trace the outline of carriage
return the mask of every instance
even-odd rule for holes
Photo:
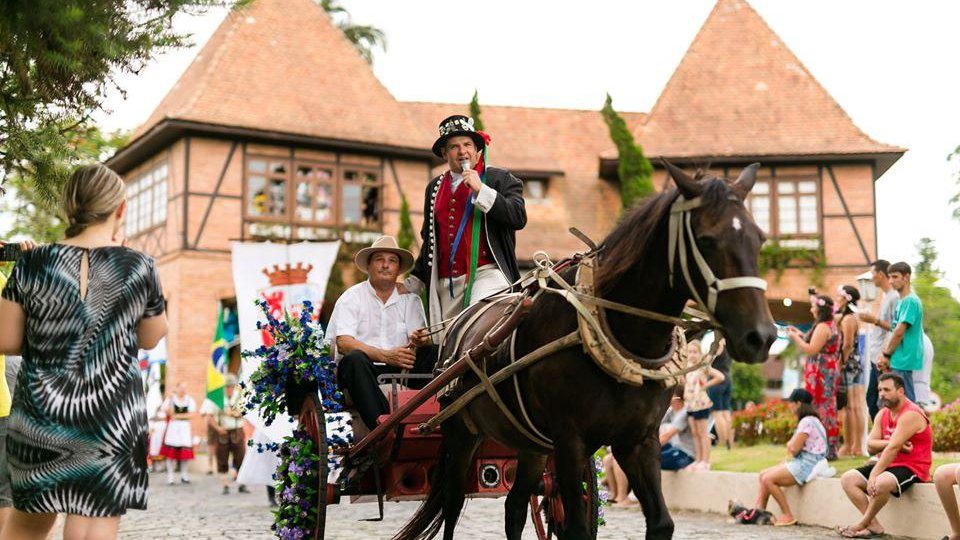
[[[361,438],[336,457],[343,461],[343,466],[332,475],[327,465],[335,461],[328,442],[327,426],[331,423],[325,416],[321,400],[315,392],[304,393],[296,420],[319,450],[321,471],[317,476],[317,516],[313,539],[324,539],[327,506],[345,501],[356,502],[377,501],[382,520],[385,501],[420,501],[429,493],[440,450],[441,436],[439,428],[428,427],[432,419],[438,418],[441,408],[436,396],[439,389],[453,378],[453,370],[419,390],[408,389],[402,384],[416,378],[433,378],[428,375],[400,374],[380,375],[381,387],[388,397],[390,413],[380,418],[379,426],[372,432],[357,432]],[[505,497],[515,482],[517,467],[516,451],[488,439],[477,450],[468,474],[465,495],[474,498]],[[538,540],[548,540],[561,528],[564,518],[563,504],[557,490],[554,466],[551,459],[543,470],[541,484],[529,503],[530,515]],[[601,505],[596,464],[592,460],[583,472],[583,498],[595,537],[599,523]],[[506,318],[494,334],[504,335],[515,326],[522,311],[517,310],[514,318]],[[354,414],[353,424],[359,427],[363,425]],[[502,338],[493,337],[490,344]]]
[[[752,363],[763,362],[776,334],[756,266],[762,235],[742,203],[754,184],[758,163],[745,168],[737,180],[693,177],[664,161],[678,188],[652,197],[622,221],[600,247],[587,240],[590,250],[556,266],[545,256],[534,256],[535,268],[517,284],[520,291],[500,295],[471,306],[446,328],[435,376],[419,392],[400,388],[398,379],[390,380],[390,412],[375,429],[353,444],[328,446],[326,403],[315,390],[295,399],[287,392],[287,405],[319,452],[314,539],[324,536],[326,507],[345,498],[377,498],[381,508],[384,500],[421,500],[420,508],[394,538],[405,540],[434,537],[442,526],[444,540],[452,539],[464,497],[505,497],[505,526],[507,539],[519,539],[529,514],[539,538],[596,539],[600,504],[593,452],[608,444],[639,499],[647,522],[647,540],[671,539],[674,527],[662,495],[657,429],[670,397],[687,372],[707,364],[725,340],[715,339],[711,351],[693,366],[685,362],[686,339],[710,329],[721,330],[733,358]],[[340,474],[327,475],[327,463],[340,462]]]

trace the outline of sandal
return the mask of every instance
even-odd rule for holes
[[[855,531],[850,528],[845,528],[841,535],[844,538],[853,538],[862,539],[878,538],[886,536],[885,532],[875,532],[867,528]]]
[[[773,524],[774,527],[782,527],[793,526],[797,524],[797,521],[794,517],[792,520],[786,521],[780,522],[782,521],[774,521]]]

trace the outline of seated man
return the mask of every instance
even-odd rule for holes
[[[415,373],[431,373],[435,364],[436,348],[431,346],[431,338],[425,328],[425,315],[419,295],[399,294],[397,287],[398,277],[412,268],[414,260],[412,253],[398,247],[394,237],[384,236],[376,240],[371,247],[362,249],[355,255],[355,264],[370,278],[347,289],[337,301],[328,328],[328,334],[336,340],[336,352],[339,357],[337,379],[340,389],[348,392],[364,423],[371,430],[376,427],[378,417],[389,412],[389,405],[377,382],[377,375],[407,371]]]
[[[878,392],[882,408],[877,415],[868,440],[868,451],[873,454],[879,453],[879,459],[862,467],[848,471],[842,476],[841,481],[844,490],[851,501],[864,516],[859,522],[840,529],[841,536],[848,538],[872,537],[883,534],[883,527],[876,518],[877,513],[885,506],[891,495],[898,497],[915,483],[928,481],[932,457],[932,432],[929,420],[921,408],[906,398],[904,381],[897,373],[885,373],[879,377]]]
[[[681,470],[694,462],[695,443],[689,426],[687,410],[682,395],[682,387],[678,387],[678,392],[674,393],[669,407],[661,423],[659,439],[661,444],[661,470]]]

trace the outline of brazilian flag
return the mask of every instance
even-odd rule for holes
[[[211,350],[211,361],[208,365],[207,372],[207,381],[206,385],[207,393],[207,398],[221,409],[224,409],[225,397],[225,393],[224,389],[225,385],[224,371],[227,363],[228,355],[227,343],[224,335],[223,314],[223,310],[221,306],[218,313],[216,330]]]

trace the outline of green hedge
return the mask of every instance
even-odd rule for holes
[[[733,427],[738,443],[748,446],[765,443],[776,444],[784,444],[791,438],[797,423],[795,416],[784,401],[775,401],[733,413]],[[960,452],[960,398],[941,410],[933,413],[930,416],[934,439],[934,451],[943,452]]]
[[[934,451],[955,452],[960,451],[960,399],[959,399],[947,405],[939,411],[935,412],[930,415],[931,424],[933,429],[934,443]]]

